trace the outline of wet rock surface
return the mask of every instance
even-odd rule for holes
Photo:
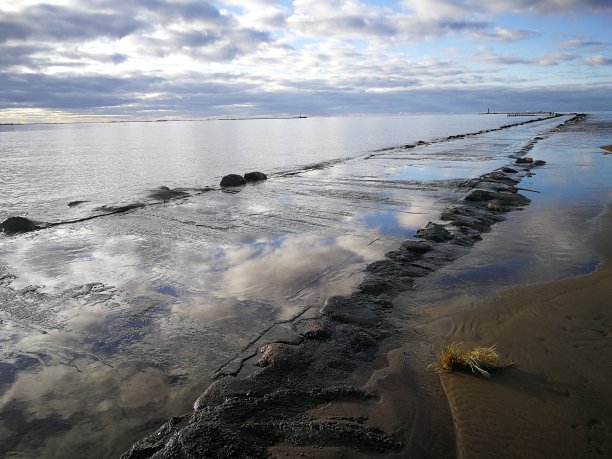
[[[166,186],[162,186],[154,190],[149,193],[149,198],[162,201],[166,201],[183,197],[189,196],[189,193],[184,190],[180,189],[171,189]]]

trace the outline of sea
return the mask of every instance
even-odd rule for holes
[[[513,157],[554,136],[554,128],[571,118],[570,114],[548,119],[494,115],[460,114],[229,120],[17,125],[0,125],[0,220],[23,215],[44,228],[27,234],[0,237],[0,457],[116,457],[169,418],[189,412],[195,399],[218,374],[237,374],[262,343],[291,337],[274,336],[273,325],[323,305],[328,296],[351,293],[362,279],[364,265],[381,258],[430,221],[438,221],[441,210],[464,197],[467,181],[514,161]],[[590,155],[609,137],[610,114],[592,114],[588,140]],[[240,174],[261,170],[269,179],[237,188],[221,188],[218,183],[225,174]],[[597,263],[590,251],[581,263],[567,262],[569,269],[593,270]],[[598,176],[596,170],[588,176],[605,189],[606,176]],[[565,136],[561,148],[572,149],[572,136]]]

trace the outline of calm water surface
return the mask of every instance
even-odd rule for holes
[[[8,126],[0,126],[0,181],[4,195],[0,205],[0,215],[24,214],[42,218],[61,217],[68,201],[89,200],[104,204],[136,199],[143,191],[163,185],[171,187],[198,187],[217,184],[223,175],[259,170],[269,173],[342,158],[355,157],[375,149],[496,127],[523,120],[499,115],[414,115],[402,116],[338,118],[317,118],[277,120],[214,121]]]

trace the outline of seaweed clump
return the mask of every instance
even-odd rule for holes
[[[490,377],[490,372],[496,370],[507,368],[513,366],[514,362],[509,359],[502,358],[497,351],[494,346],[486,347],[478,347],[471,350],[467,350],[463,343],[450,343],[442,349],[436,362],[429,365],[438,373],[449,373],[459,369],[470,369],[472,373],[479,374],[485,377]]]

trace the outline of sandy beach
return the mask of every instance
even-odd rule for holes
[[[473,309],[453,314],[453,320],[462,326],[435,344],[438,349],[445,341],[462,341],[469,346],[496,345],[500,352],[511,357],[517,363],[514,368],[494,374],[491,380],[460,372],[442,375],[441,379],[452,411],[456,434],[458,456],[467,458],[492,457],[539,457],[543,458],[580,457],[611,457],[610,432],[612,421],[612,365],[610,297],[612,293],[612,246],[609,236],[612,226],[612,214],[609,209],[599,220],[599,230],[594,243],[606,261],[594,273],[561,281],[508,289],[496,298],[485,301]]]

